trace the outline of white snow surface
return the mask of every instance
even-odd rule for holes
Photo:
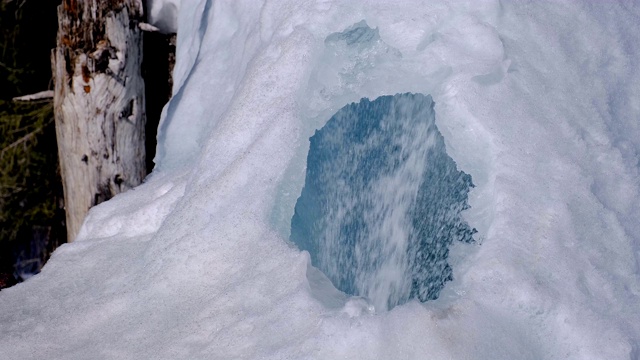
[[[40,274],[0,293],[0,359],[636,359],[640,358],[640,6],[637,2],[415,1],[231,1],[195,0],[182,3],[177,18],[179,32],[174,97],[166,107],[159,131],[156,169],[143,185],[92,209],[76,242],[60,247]],[[345,299],[309,266],[309,255],[287,242],[291,216],[303,184],[308,137],[342,106],[363,98],[406,92],[431,94],[436,104],[436,122],[445,139],[449,155],[475,180],[466,217],[479,231],[479,245],[456,245],[451,254],[455,280],[447,284],[439,299],[422,304],[415,301],[378,313],[362,298]],[[381,46],[341,53],[324,45],[324,38],[363,20],[380,31]]]
[[[177,17],[180,6],[181,0],[146,0],[147,21],[164,33],[176,33],[177,31],[178,22]]]

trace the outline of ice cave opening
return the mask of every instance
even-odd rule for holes
[[[468,207],[468,194],[473,185],[471,176],[457,169],[456,163],[446,152],[444,139],[435,124],[434,103],[430,95],[404,93],[370,100],[366,98],[343,107],[321,128],[310,139],[305,182],[291,221],[291,242],[310,253],[312,264],[329,278],[336,288],[350,295],[362,296],[379,311],[387,310],[415,298],[421,301],[436,299],[447,281],[452,280],[452,269],[448,262],[449,246],[455,241],[471,243],[475,232],[460,215]]]

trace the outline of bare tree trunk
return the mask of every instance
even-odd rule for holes
[[[145,111],[144,84],[141,74],[142,50],[142,33],[138,26],[143,14],[141,0],[64,0],[58,9],[59,26],[57,40],[57,48],[52,51],[52,64],[55,81],[54,106],[57,138],[64,192],[68,241],[74,241],[89,208],[141,183],[146,173],[145,164]]]

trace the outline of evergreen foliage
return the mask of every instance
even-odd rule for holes
[[[43,91],[50,87],[51,79],[50,50],[54,48],[57,25],[56,8],[58,4],[54,1],[17,0],[11,1],[0,1],[0,288],[9,285],[14,281],[8,274],[21,281],[21,272],[37,272],[51,252],[65,237],[61,202],[61,185],[58,172],[57,151],[52,102],[48,100],[25,103],[11,102],[12,97]]]
[[[57,170],[57,150],[55,140],[55,131],[52,105],[51,101],[23,104],[0,101],[0,250],[0,260],[5,266],[18,260],[44,262],[52,248],[46,249],[35,259],[21,252],[32,252],[34,234],[45,231],[49,240],[56,239],[50,232],[54,227],[58,231],[59,216],[60,182]],[[12,269],[14,273],[18,269]]]

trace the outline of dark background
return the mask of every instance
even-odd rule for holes
[[[25,102],[12,100],[16,97],[53,89],[50,57],[51,51],[56,45],[57,21],[57,7],[61,1],[49,0],[0,0],[0,289],[16,284],[39,272],[46,261],[57,247],[66,242],[66,234],[63,193],[58,165],[53,104],[51,99]],[[152,171],[156,142],[156,131],[162,108],[171,95],[171,73],[174,61],[175,47],[175,34],[145,33],[142,71],[146,86],[147,142],[147,172]]]

